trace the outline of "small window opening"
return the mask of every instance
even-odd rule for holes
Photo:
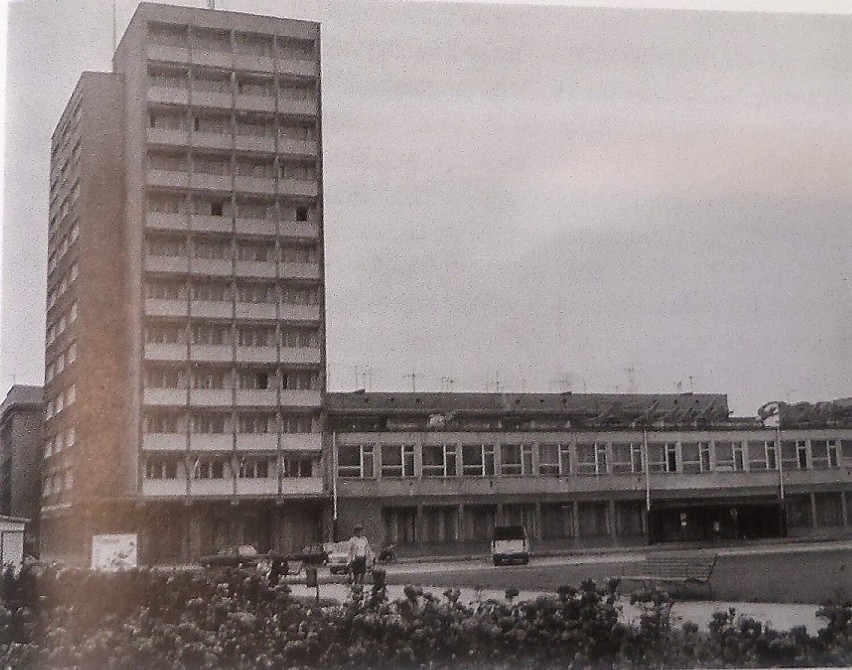
[[[211,203],[211,215],[216,216],[223,216],[223,211],[224,207],[223,202],[219,201]]]
[[[296,221],[300,222],[304,222],[308,221],[308,207],[296,207]]]

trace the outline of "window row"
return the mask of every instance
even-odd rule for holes
[[[50,310],[73,283],[77,279],[79,272],[79,266],[75,260],[67,269],[56,286],[48,291],[47,302],[47,309]]]
[[[234,285],[229,281],[213,281],[200,279],[189,281],[171,279],[151,278],[145,281],[145,294],[147,298],[165,300],[185,300],[189,297],[196,301],[217,302],[231,302],[235,296],[237,302],[255,304],[275,304],[279,302],[289,305],[317,305],[319,301],[319,287],[272,281],[237,281]]]
[[[192,131],[200,133],[233,134],[238,136],[277,137],[290,140],[311,141],[316,140],[316,128],[314,122],[304,122],[286,121],[273,115],[264,116],[226,113],[217,114],[204,112],[183,113],[171,110],[151,110],[148,114],[149,127],[154,129]]]
[[[243,457],[239,458],[209,457],[195,459],[170,456],[150,456],[145,459],[145,479],[163,480],[186,479],[188,474],[191,479],[231,479],[235,476],[241,479],[294,478],[308,478],[318,476],[320,471],[318,458],[292,453],[285,453],[280,460],[275,457]]]
[[[153,170],[179,172],[184,173],[190,170],[194,173],[213,176],[231,176],[264,179],[291,179],[307,181],[315,180],[317,176],[315,163],[288,160],[281,157],[267,158],[230,157],[223,155],[201,155],[197,154],[149,152],[147,161],[148,169]]]
[[[76,321],[78,312],[77,302],[75,300],[68,308],[67,312],[58,317],[53,324],[48,327],[46,338],[46,344],[49,346],[57,339]]]
[[[72,342],[66,349],[58,354],[51,360],[47,364],[45,370],[45,383],[50,382],[53,378],[61,373],[64,369],[72,364],[76,359],[76,342]]]
[[[64,449],[72,447],[75,442],[75,429],[73,426],[65,430],[59,431],[55,436],[45,441],[44,458],[48,458],[54,454],[58,454]]]
[[[48,262],[48,274],[54,271],[68,250],[75,241],[79,235],[79,224],[75,221],[64,235],[50,254]],[[51,296],[49,293],[48,298],[48,309],[52,308]]]
[[[78,201],[80,192],[79,181],[75,180],[73,184],[61,198],[58,205],[55,205],[50,215],[49,226],[49,231],[53,232],[59,224],[72,210]]]
[[[190,214],[200,216],[232,217],[270,221],[297,222],[308,222],[312,217],[312,209],[305,205],[293,205],[285,201],[278,202],[272,199],[261,199],[239,198],[234,199],[218,198],[196,194],[164,193],[155,193],[148,196],[147,208],[150,213],[173,214]]]
[[[647,448],[641,443],[608,443],[450,444],[434,445],[388,444],[341,445],[338,450],[338,476],[360,478],[387,477],[532,476],[603,475],[649,472],[694,474],[710,472],[752,471],[838,468],[843,464],[852,464],[852,438],[825,440],[782,440],[780,461],[776,442],[772,441],[737,441],[648,443]]]
[[[152,256],[185,257],[189,255],[189,249],[192,248],[192,257],[196,259],[240,260],[244,261],[316,264],[319,260],[319,251],[315,243],[301,244],[278,244],[274,241],[267,241],[221,238],[205,238],[189,242],[185,237],[169,236],[149,236],[146,240],[146,253]]]
[[[272,75],[239,71],[234,72],[200,66],[190,67],[177,67],[154,65],[148,69],[148,87],[190,90],[199,92],[230,94],[274,98],[277,93],[278,99],[316,103],[316,87],[309,82],[297,83],[285,77],[277,79]]]
[[[184,389],[188,387],[196,389],[227,389],[262,390],[280,388],[287,390],[321,390],[321,378],[318,370],[302,369],[239,369],[197,366],[189,370],[173,366],[151,366],[146,369],[144,378],[145,388],[163,388]]]
[[[281,415],[271,412],[253,412],[234,415],[229,412],[195,412],[188,414],[183,412],[163,410],[152,410],[147,412],[144,421],[144,431],[149,434],[163,433],[182,434],[189,432],[195,434],[273,434],[290,434],[318,432],[320,427],[318,418],[308,415]]]
[[[279,345],[285,348],[317,348],[320,344],[320,336],[317,328],[275,327],[219,324],[207,322],[151,322],[145,326],[145,342],[153,344],[184,344],[228,346],[234,344],[247,347],[275,347]]]
[[[60,389],[55,398],[49,399],[46,406],[46,418],[49,419],[54,416],[58,415],[65,409],[69,407],[75,402],[76,392],[75,385],[72,385],[63,390]]]
[[[274,38],[270,35],[261,33],[233,32],[221,30],[182,26],[172,24],[151,22],[148,27],[147,36],[151,43],[158,45],[186,48],[191,44],[194,49],[224,53],[234,52],[238,54],[271,57],[275,56],[276,48],[280,57],[289,58],[300,57],[310,59],[315,56],[315,46],[312,40],[281,36]]]

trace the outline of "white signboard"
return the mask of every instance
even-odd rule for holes
[[[91,565],[92,569],[112,572],[137,567],[137,534],[114,534],[94,535],[92,539],[92,552]]]

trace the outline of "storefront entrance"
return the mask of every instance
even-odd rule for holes
[[[713,542],[740,539],[746,540],[782,537],[786,536],[786,526],[783,509],[776,500],[772,502],[718,503],[703,504],[690,502],[676,505],[668,501],[664,506],[652,507],[649,516],[649,543],[678,542]]]

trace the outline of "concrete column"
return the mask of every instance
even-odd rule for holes
[[[573,501],[572,506],[572,534],[575,539],[579,539],[580,535],[579,528],[579,501]]]
[[[616,506],[615,500],[611,499],[608,502],[608,523],[609,527],[610,535],[613,540],[617,540],[617,529]]]
[[[649,531],[649,525],[648,512],[647,507],[643,505],[641,515],[641,526],[642,534],[647,538]]]
[[[457,542],[464,541],[466,537],[464,521],[464,504],[458,504],[456,510],[456,535],[455,539]]]
[[[815,492],[810,492],[810,501],[812,520],[812,527],[815,528],[817,527],[817,513],[816,496]]]
[[[537,501],[534,505],[534,513],[533,534],[533,538],[539,540],[542,536],[542,520],[541,503]]]
[[[841,491],[841,504],[842,520],[843,526],[845,529],[848,525],[848,518],[847,509],[846,505],[847,503],[846,490]]]
[[[499,526],[504,524],[504,509],[502,503],[497,503],[496,508],[495,524]]]
[[[426,536],[425,529],[425,516],[422,503],[416,506],[415,527],[415,543],[420,544],[425,543]]]

